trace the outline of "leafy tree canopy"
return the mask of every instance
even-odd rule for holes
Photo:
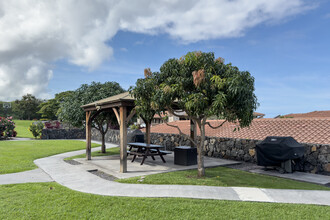
[[[136,107],[135,108],[137,115],[143,119],[146,124],[147,134],[147,143],[150,143],[150,126],[153,118],[156,112],[156,111],[152,106],[152,98],[154,94],[156,87],[156,85],[155,74],[151,72],[150,68],[148,68],[144,70],[144,72],[145,78],[137,80],[136,85],[135,87],[132,87],[128,90],[130,90],[130,94],[135,98],[135,103]]]
[[[36,112],[40,111],[39,110],[39,105],[43,102],[34,96],[30,94],[29,94],[22,96],[22,100],[17,100],[15,101],[15,105],[11,106],[13,107],[13,113],[19,118],[25,120],[30,120],[35,118],[38,119],[40,118],[40,114]]]
[[[211,124],[207,122],[207,118],[213,115],[231,122],[238,122],[241,127],[249,126],[253,118],[253,112],[257,106],[257,100],[254,91],[254,79],[248,71],[241,71],[230,63],[225,65],[223,58],[215,58],[213,53],[190,52],[179,59],[170,59],[163,64],[160,69],[160,73],[154,74],[156,89],[152,98],[152,106],[156,111],[169,110],[172,114],[176,115],[172,108],[175,106],[187,113],[189,119],[198,125],[201,135],[201,140],[197,146],[198,156],[198,175],[203,177],[205,172],[203,160],[205,133],[205,125],[215,128]]]
[[[39,105],[40,110],[37,112],[42,115],[41,116],[41,117],[54,120],[57,119],[57,115],[60,109],[60,103],[62,103],[66,97],[70,96],[73,92],[71,91],[67,91],[56,94],[54,99],[50,99],[45,102],[44,102]]]
[[[76,127],[83,127],[84,125],[86,115],[81,106],[95,101],[115,95],[125,92],[125,91],[118,83],[114,82],[108,82],[102,83],[96,82],[92,82],[90,85],[86,84],[81,85],[78,89],[74,91],[69,95],[65,97],[63,101],[60,105],[60,110],[58,114],[59,119],[69,123]],[[97,118],[102,117],[98,116]]]
[[[242,127],[249,125],[253,118],[253,112],[257,106],[257,100],[254,91],[254,79],[248,71],[241,71],[230,63],[225,65],[223,58],[215,58],[213,53],[191,52],[178,59],[170,59],[163,64],[160,69],[160,73],[156,75],[159,88],[156,92],[153,98],[153,104],[156,109],[171,109],[172,105],[177,105],[181,109],[185,111],[191,119],[199,121],[213,115],[227,120],[233,122],[237,120]]]

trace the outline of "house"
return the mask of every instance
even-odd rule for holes
[[[279,118],[275,119],[269,118],[254,119],[249,127],[243,128],[235,131],[233,130],[239,126],[236,124],[227,122],[221,127],[217,129],[213,129],[206,125],[206,136],[213,137],[219,137],[232,138],[247,139],[262,140],[269,136],[291,136],[301,143],[330,144],[330,117],[316,117],[314,118]],[[179,134],[178,130],[165,124],[151,126],[151,133],[160,133]],[[179,127],[184,134],[190,134],[190,121],[175,121],[169,123]],[[223,122],[223,120],[208,120],[214,126],[215,126]]]
[[[173,115],[167,111],[163,113],[160,114],[162,115],[156,114],[155,114],[153,119],[152,121],[152,125],[156,125],[164,123],[164,117],[168,116],[167,121],[167,122],[171,122],[183,120],[189,120],[184,116],[187,116],[186,112],[182,111],[178,111],[174,113],[177,115]],[[265,115],[266,114],[255,112],[254,111],[253,116],[256,120],[257,119],[263,118]],[[141,125],[144,124],[143,120],[139,118],[137,121],[137,123]],[[212,117],[209,119],[216,119],[216,117]],[[179,117],[180,116],[182,117]]]
[[[330,118],[330,110],[325,110],[327,111],[316,111],[305,113],[293,113],[281,116],[280,115],[275,117],[276,118]]]

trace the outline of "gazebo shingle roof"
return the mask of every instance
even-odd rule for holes
[[[128,93],[130,92],[126,92],[113,96],[103,99],[90,103],[86,104],[82,106],[81,107],[85,109],[91,108],[95,108],[97,106],[109,105],[121,102],[125,102],[132,103],[134,106],[134,101],[135,99]]]

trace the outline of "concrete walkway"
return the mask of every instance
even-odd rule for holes
[[[43,171],[39,169],[15,174],[0,175],[0,184],[8,177],[7,183],[19,183],[14,181],[14,176],[18,176],[24,173],[30,175],[39,177],[29,181],[39,180],[45,177],[44,181],[55,181],[60,184],[73,190],[88,193],[111,196],[146,197],[180,197],[185,198],[208,199],[228,200],[247,201],[286,203],[310,204],[325,205],[330,205],[330,191],[304,190],[291,190],[269,189],[264,189],[244,187],[224,187],[202,186],[180,185],[157,185],[135,184],[124,184],[106,180],[99,177],[89,172],[82,166],[71,165],[63,161],[64,158],[86,153],[84,149],[78,151],[70,152],[39,159],[34,161]],[[92,148],[93,151],[101,149],[99,148]],[[115,147],[116,145],[110,145],[106,147]],[[42,172],[48,173],[48,176]],[[10,181],[9,177],[13,177]]]
[[[6,174],[0,175],[0,185],[7,184],[27,183],[40,182],[50,182],[54,181],[49,175],[45,173],[42,169],[38,168],[38,169],[31,170],[17,173]]]
[[[180,185],[164,185],[130,184],[124,184],[106,180],[86,171],[82,166],[71,165],[62,161],[65,158],[86,152],[83,150],[81,151],[69,152],[36,160],[35,163],[42,169],[51,176],[53,180],[64,186],[77,191],[101,195],[114,196],[143,197],[180,197],[185,198],[208,199],[247,201],[267,202],[286,203],[312,204],[325,205],[330,205],[330,191],[302,190],[258,189],[260,188],[238,187],[222,187],[202,186]]]
[[[267,170],[267,171],[263,169],[258,168],[260,169],[250,170],[249,172],[260,174],[273,176],[290,179],[299,181],[317,184],[326,185],[330,184],[330,176],[315,174],[311,173],[301,172],[285,173],[283,174],[275,170]]]

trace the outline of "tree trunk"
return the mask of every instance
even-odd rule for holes
[[[151,129],[150,130],[151,126],[151,123],[147,122],[146,123],[146,143],[149,144],[151,143],[151,139],[150,135]]]
[[[103,120],[95,122],[97,123],[98,129],[101,135],[102,144],[101,145],[101,153],[106,153],[105,140],[105,136],[106,132],[104,131],[103,124]]]
[[[205,133],[205,124],[203,123],[198,123],[200,129],[201,135],[201,139],[199,144],[198,145],[197,149],[198,155],[197,159],[198,165],[198,177],[202,177],[205,176],[204,158],[203,151],[204,153],[203,147],[204,149]]]
[[[101,152],[104,153],[106,153],[105,138],[105,132],[101,132],[102,140]]]

